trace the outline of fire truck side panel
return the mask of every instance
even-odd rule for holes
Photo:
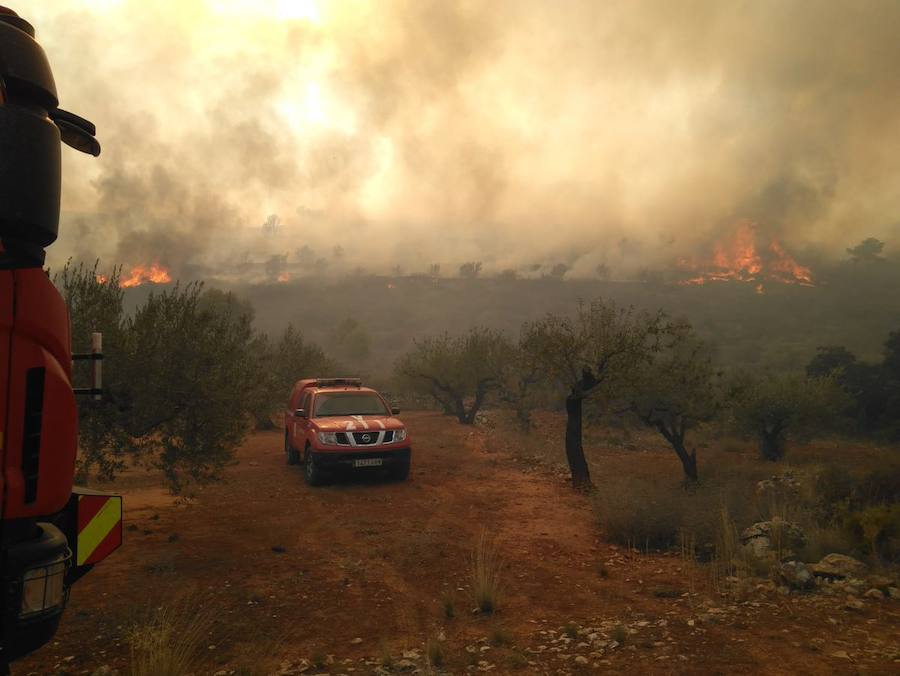
[[[10,358],[10,342],[13,325],[13,271],[0,271],[0,496],[5,495],[5,472],[3,464],[5,461],[6,433],[8,397],[7,387]],[[0,497],[0,518],[4,518],[5,505]]]
[[[42,270],[16,271],[15,319],[9,363],[6,419],[4,469],[7,490],[3,513],[6,519],[37,517],[60,511],[67,505],[72,489],[77,440],[77,413],[74,394],[71,387],[71,356],[66,344],[69,335],[68,318],[62,299]]]
[[[46,348],[57,360],[70,380],[72,367],[71,352],[71,340],[68,310],[63,299],[52,283],[47,274],[40,268],[28,268],[15,271],[15,332]]]

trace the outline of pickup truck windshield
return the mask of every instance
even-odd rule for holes
[[[316,395],[314,417],[357,415],[387,415],[388,411],[380,398],[374,394],[366,393],[329,393]]]

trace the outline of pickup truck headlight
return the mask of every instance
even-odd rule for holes
[[[320,443],[324,445],[336,445],[338,444],[335,432],[319,432],[317,436]]]
[[[406,428],[402,428],[394,431],[393,442],[401,442],[405,440],[407,436]]]

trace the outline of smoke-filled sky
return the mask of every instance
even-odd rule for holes
[[[158,262],[182,276],[260,276],[319,269],[419,272],[438,262],[449,275],[464,261],[483,261],[485,272],[564,262],[573,276],[591,275],[599,262],[622,274],[698,253],[744,218],[775,234],[798,256],[843,255],[845,248],[871,235],[897,245],[900,223],[900,4],[894,0],[615,1],[611,0],[158,0],[59,0],[12,6],[34,24],[54,68],[63,107],[95,121],[104,152],[98,159],[66,151],[61,237],[47,259],[55,266],[69,257],[129,265]]]

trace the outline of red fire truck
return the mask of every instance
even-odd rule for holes
[[[0,7],[0,673],[8,673],[8,663],[46,643],[55,633],[73,583],[122,543],[122,498],[73,487],[77,442],[76,394],[100,396],[100,335],[95,334],[92,355],[73,355],[94,360],[92,387],[73,391],[69,317],[63,300],[43,269],[45,250],[57,238],[60,202],[61,142],[95,156],[101,152],[92,123],[59,108],[55,85],[46,55],[35,39],[34,27],[10,10]]]

